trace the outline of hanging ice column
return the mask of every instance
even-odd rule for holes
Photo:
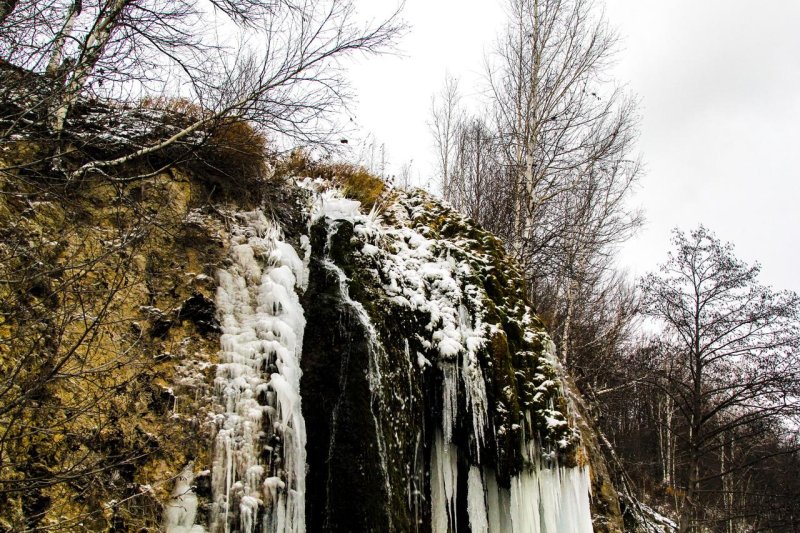
[[[305,453],[306,435],[300,401],[300,359],[305,321],[295,286],[304,287],[306,274],[302,261],[291,246],[283,241],[280,229],[259,211],[237,214],[242,224],[233,226],[231,237],[232,266],[218,272],[219,284],[216,301],[223,331],[221,338],[222,349],[215,382],[218,401],[212,477],[213,506],[211,522],[212,531],[252,533],[256,531],[271,532],[304,532]]]
[[[499,486],[493,470],[487,467],[470,466],[468,473],[466,501],[470,532],[475,533],[591,533],[593,529],[590,507],[590,475],[588,466],[569,467],[545,466],[541,460],[534,459],[533,464],[529,464],[517,475],[511,478],[510,489]],[[431,458],[431,495],[432,527],[433,533],[445,533],[464,530],[457,520],[458,455],[460,450],[452,443],[446,440],[441,431],[436,430]]]
[[[511,479],[510,489],[499,487],[492,469],[471,466],[469,470],[467,488],[467,509],[471,533],[592,533],[593,529],[590,508],[590,480],[588,467],[527,469]],[[454,464],[447,465],[448,451],[442,461],[442,441],[438,440],[434,447],[434,459],[439,466],[432,473],[432,493],[433,533],[443,533],[463,530],[454,521],[448,527],[448,514],[453,521],[455,515],[454,503],[457,471]],[[445,488],[447,492],[437,489],[436,483]],[[456,453],[451,447],[450,454]]]

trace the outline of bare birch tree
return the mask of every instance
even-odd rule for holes
[[[488,95],[487,110],[471,118],[463,111],[457,83],[449,77],[432,105],[432,130],[444,198],[504,239],[526,272],[529,289],[537,310],[546,320],[564,362],[571,365],[575,349],[588,342],[584,335],[592,330],[601,336],[604,329],[596,327],[588,310],[595,306],[612,306],[614,287],[620,280],[613,268],[614,249],[637,230],[643,217],[627,204],[641,168],[632,153],[638,122],[635,100],[604,79],[618,42],[593,0],[508,0],[508,25],[487,65]],[[619,316],[631,316],[630,308]],[[595,364],[583,358],[582,363]]]
[[[453,169],[456,157],[458,133],[463,126],[464,120],[464,113],[460,106],[461,99],[458,88],[458,80],[448,75],[445,79],[444,85],[439,95],[433,96],[431,104],[431,119],[430,126],[435,148],[436,160],[439,174],[442,197],[449,202],[453,202],[452,179]]]
[[[575,328],[592,327],[576,320],[598,295],[608,293],[613,280],[612,257],[616,246],[628,238],[641,223],[641,215],[626,205],[639,173],[639,162],[631,155],[637,132],[636,104],[624,91],[605,82],[604,76],[616,50],[616,38],[591,0],[509,0],[509,22],[494,54],[488,59],[489,115],[467,120],[459,110],[458,86],[449,79],[433,109],[434,136],[445,197],[504,239],[526,271],[531,294],[539,312],[551,318],[549,325],[563,360],[569,364]],[[464,132],[471,127],[470,165],[489,160],[479,155],[478,141],[494,153],[492,165],[481,165],[492,178],[468,179],[458,173],[459,153],[464,156]],[[484,124],[479,135],[473,126],[479,121]]]

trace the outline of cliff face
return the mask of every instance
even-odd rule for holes
[[[310,282],[304,297],[308,323],[303,353],[303,395],[308,431],[308,517],[310,530],[445,531],[470,528],[475,531],[566,531],[590,531],[587,487],[570,486],[592,478],[596,531],[619,530],[618,508],[603,466],[591,467],[588,456],[601,460],[589,428],[573,398],[546,332],[525,300],[522,280],[497,239],[419,190],[414,193],[392,192],[382,197],[369,214],[363,214],[357,205],[328,192],[318,195],[311,216]],[[356,468],[352,465],[376,465],[380,468]],[[584,503],[586,523],[580,522]]]
[[[210,386],[219,346],[218,327],[213,306],[215,272],[225,254],[226,230],[219,218],[198,218],[193,203],[199,187],[177,171],[137,185],[119,188],[100,182],[86,184],[77,191],[57,195],[23,179],[5,181],[0,201],[2,237],[2,343],[0,347],[2,374],[2,461],[0,465],[0,529],[13,531],[54,526],[90,530],[158,524],[171,487],[170,480],[189,459],[204,465],[209,454],[208,435],[196,413],[204,408],[205,390]],[[205,378],[185,384],[188,373]]]
[[[618,502],[580,401],[554,355],[549,338],[526,299],[522,280],[497,239],[423,192],[386,191],[379,182],[346,168],[315,173],[285,168],[250,194],[221,197],[217,187],[178,171],[113,186],[99,178],[54,196],[17,175],[3,184],[0,208],[3,229],[2,402],[3,457],[0,466],[0,529],[11,531],[57,526],[79,530],[256,531],[622,531]]]

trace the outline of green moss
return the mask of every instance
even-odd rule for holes
[[[451,210],[442,206],[419,191],[411,195],[399,194],[392,199],[411,215],[413,229],[430,238],[439,238],[432,251],[442,257],[448,256],[460,264],[469,264],[472,273],[461,273],[462,291],[477,293],[481,308],[471,308],[493,332],[488,343],[479,350],[478,359],[487,380],[487,393],[492,426],[495,430],[481,455],[483,464],[494,466],[501,483],[505,484],[524,467],[520,452],[523,435],[538,435],[544,448],[565,455],[570,453],[569,445],[577,442],[569,425],[548,424],[548,419],[566,421],[568,412],[557,374],[547,361],[546,347],[549,342],[541,322],[530,313],[530,307],[525,299],[525,287],[513,264],[505,254],[500,241]],[[328,255],[348,274],[351,297],[363,304],[378,332],[385,352],[381,370],[387,383],[409,383],[409,391],[394,391],[379,400],[381,404],[392,415],[385,421],[396,435],[399,458],[409,452],[409,443],[415,437],[401,426],[412,427],[420,420],[429,420],[436,426],[441,419],[440,378],[437,370],[428,372],[432,377],[421,379],[422,371],[411,372],[402,366],[418,352],[434,362],[439,355],[424,344],[427,318],[414,313],[385,297],[379,277],[380,266],[358,252],[363,244],[354,234],[351,223],[337,222]],[[453,438],[469,462],[477,461],[471,441],[471,417],[461,397]],[[418,404],[429,403],[428,415],[405,416],[402,409],[414,401]],[[407,483],[408,479],[399,470],[392,483]],[[391,223],[393,210],[389,209],[387,223]],[[474,306],[474,299],[466,299],[467,306]]]

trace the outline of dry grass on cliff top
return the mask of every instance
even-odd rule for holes
[[[323,179],[341,187],[346,197],[360,201],[363,207],[368,210],[372,208],[388,189],[385,183],[379,178],[370,173],[366,168],[348,163],[338,163],[315,160],[306,152],[301,150],[295,150],[288,156],[278,162],[275,171],[275,177],[279,179],[290,178],[308,177],[314,179]]]

